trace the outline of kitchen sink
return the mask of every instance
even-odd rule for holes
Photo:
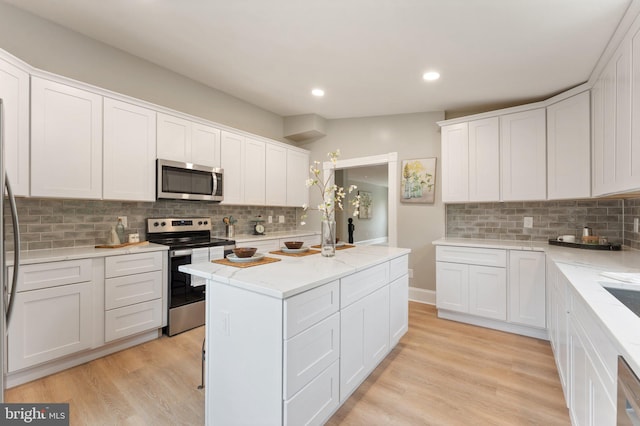
[[[630,290],[617,288],[605,287],[604,288],[617,299],[634,313],[640,317],[640,291]]]

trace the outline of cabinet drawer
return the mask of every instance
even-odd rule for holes
[[[107,342],[145,331],[160,328],[162,321],[162,299],[155,300],[110,310],[105,312],[105,342]]]
[[[369,294],[389,283],[389,262],[385,263],[369,268],[346,277],[340,280],[341,289],[340,298],[340,307],[342,308],[347,306]]]
[[[121,277],[111,278],[105,280],[105,309],[108,310],[151,300],[161,298],[162,296],[162,271],[156,271],[142,274],[129,275]]]
[[[108,278],[154,271],[162,270],[162,258],[168,254],[165,252],[144,252],[146,253],[131,254],[106,257],[105,262],[105,277]]]
[[[290,338],[339,310],[339,281],[336,280],[330,283],[305,292],[285,300],[284,305],[284,325],[285,323],[284,338],[286,339]]]
[[[337,311],[334,315],[291,339],[285,341],[284,362],[285,369],[284,374],[284,380],[283,399],[289,399],[303,387],[339,357],[340,331],[340,317]]]
[[[19,278],[17,292],[27,291],[52,287],[69,284],[91,281],[92,275],[92,263],[91,259],[76,260],[25,265],[21,266],[19,273]],[[9,277],[13,272],[13,268],[9,267]]]
[[[389,281],[393,281],[408,273],[408,254],[400,257],[393,259],[389,262]]]
[[[292,398],[284,402],[284,424],[289,426],[300,425],[321,425],[335,409],[339,403],[339,363],[336,359],[334,363],[313,380]]]
[[[457,263],[471,264],[485,266],[502,267],[506,267],[506,250],[498,249],[492,249],[450,246],[438,246],[436,249],[436,260]]]

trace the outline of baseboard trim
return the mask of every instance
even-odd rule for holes
[[[409,300],[416,302],[427,304],[435,305],[436,301],[436,294],[434,290],[429,290],[413,287],[409,287]]]
[[[366,240],[358,241],[355,242],[356,245],[368,245],[385,244],[385,246],[388,242],[388,237],[383,237]]]
[[[437,317],[441,318],[465,323],[515,334],[517,334],[549,341],[548,330],[521,325],[485,318],[477,317],[473,315],[464,314],[441,309],[438,309]]]

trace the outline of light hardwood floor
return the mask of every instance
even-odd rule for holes
[[[548,342],[439,319],[433,306],[410,302],[410,330],[401,342],[330,420],[329,425],[570,425],[569,419],[553,358]],[[8,390],[5,395],[6,402],[70,402],[71,425],[198,425],[204,423],[204,391],[196,389],[200,379],[200,349],[204,332],[202,327],[170,338],[165,337],[57,374]]]

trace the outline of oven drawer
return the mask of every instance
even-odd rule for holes
[[[163,256],[166,256],[166,252],[159,251],[157,252],[149,252],[105,257],[105,277],[110,278],[147,272],[158,271],[162,269],[162,262]]]
[[[146,331],[160,328],[162,324],[162,299],[158,299],[147,302],[145,302],[110,310],[105,312],[105,342],[111,341]]]
[[[160,298],[162,297],[162,271],[157,271],[142,274],[130,275],[119,277],[105,279],[105,309],[112,309],[147,301]]]

